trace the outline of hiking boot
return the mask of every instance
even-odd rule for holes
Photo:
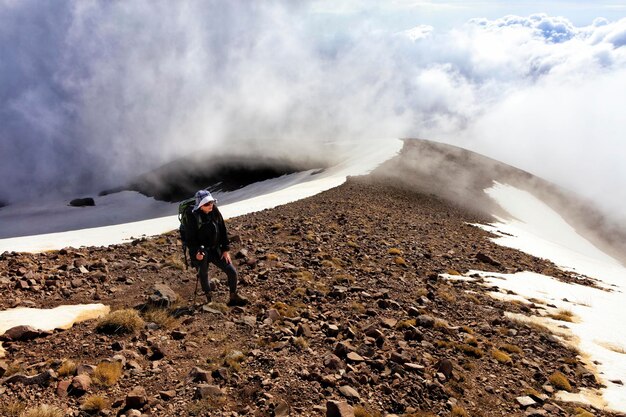
[[[230,298],[227,304],[229,306],[244,306],[248,304],[249,300],[246,298],[242,296],[237,293],[230,293]]]
[[[211,303],[212,301],[212,296],[210,292],[205,292],[206,300],[207,298],[207,303]]]

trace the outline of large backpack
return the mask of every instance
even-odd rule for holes
[[[182,201],[179,204],[178,211],[179,227],[179,231],[185,263],[186,268],[188,268],[187,253],[187,235],[186,231],[189,226],[189,216],[193,216],[192,210],[195,204],[195,198],[193,197]]]

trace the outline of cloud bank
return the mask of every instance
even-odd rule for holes
[[[523,168],[596,200],[606,210],[618,212],[626,198],[625,142],[626,119],[621,116],[626,96],[626,19],[611,22],[598,17],[591,26],[577,27],[564,18],[545,15],[507,16],[494,20],[476,18],[445,33],[416,21],[415,27],[391,32],[367,25],[334,26],[328,31],[310,3],[229,1],[37,2],[0,1],[0,46],[4,52],[0,64],[0,200],[13,201],[47,193],[79,193],[113,186],[177,157],[204,150],[264,155],[314,152],[322,140],[385,137],[421,137],[463,146]]]

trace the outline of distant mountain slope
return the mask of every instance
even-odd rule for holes
[[[507,216],[490,198],[484,191],[496,182],[509,184],[532,193],[562,215],[564,219],[582,235],[608,254],[626,264],[626,225],[620,224],[606,217],[595,207],[594,203],[556,185],[517,168],[468,150],[454,146],[421,139],[406,139],[401,156],[388,161],[373,172],[374,176],[393,179],[404,187],[418,192],[436,195],[474,211],[484,214]]]
[[[103,192],[103,194],[125,190],[137,191],[145,195],[162,201],[175,202],[191,197],[198,189],[208,188],[212,191],[228,192],[236,190],[253,183],[279,177],[284,175],[311,169],[322,169],[327,167],[327,163],[319,160],[303,160],[295,161],[284,158],[260,158],[240,156],[196,155],[191,157],[179,159],[142,175],[138,177],[125,186]]]

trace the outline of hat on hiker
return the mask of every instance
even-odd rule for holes
[[[207,203],[213,201],[214,203],[217,199],[213,198],[210,192],[206,190],[200,190],[196,192],[195,197],[195,204],[192,210],[192,211],[196,211],[202,206]]]

